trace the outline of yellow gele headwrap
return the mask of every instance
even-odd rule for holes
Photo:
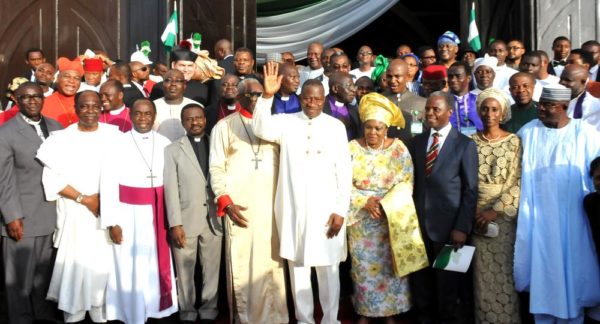
[[[403,128],[405,127],[405,121],[401,111],[394,103],[384,96],[378,93],[373,92],[364,95],[360,101],[359,108],[359,112],[360,118],[363,123],[369,120],[376,120],[385,123],[388,127],[393,126]]]

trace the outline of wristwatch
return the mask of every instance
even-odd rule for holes
[[[79,194],[76,198],[75,200],[77,203],[81,203],[84,197],[84,195],[83,194]]]

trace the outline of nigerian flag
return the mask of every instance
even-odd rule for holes
[[[475,18],[475,5],[473,1],[472,6],[472,8],[470,14],[469,32],[468,37],[468,42],[470,46],[474,51],[478,51],[481,50],[481,43],[476,23]]]
[[[165,47],[168,52],[172,50],[176,43],[178,30],[178,22],[176,6],[163,33],[161,39]]]

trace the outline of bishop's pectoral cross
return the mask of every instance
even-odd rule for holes
[[[258,158],[258,154],[255,153],[255,158],[251,160],[255,162],[255,170],[259,169],[258,168],[258,162],[263,160]]]
[[[153,174],[151,169],[150,171],[150,175],[149,175],[145,178],[149,178],[151,183],[151,187],[155,187],[153,185],[153,179],[158,177],[154,175]]]

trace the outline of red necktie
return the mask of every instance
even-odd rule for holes
[[[427,152],[426,157],[425,172],[428,177],[431,174],[434,164],[439,152],[439,133],[433,133],[432,135],[433,139],[430,147]]]

